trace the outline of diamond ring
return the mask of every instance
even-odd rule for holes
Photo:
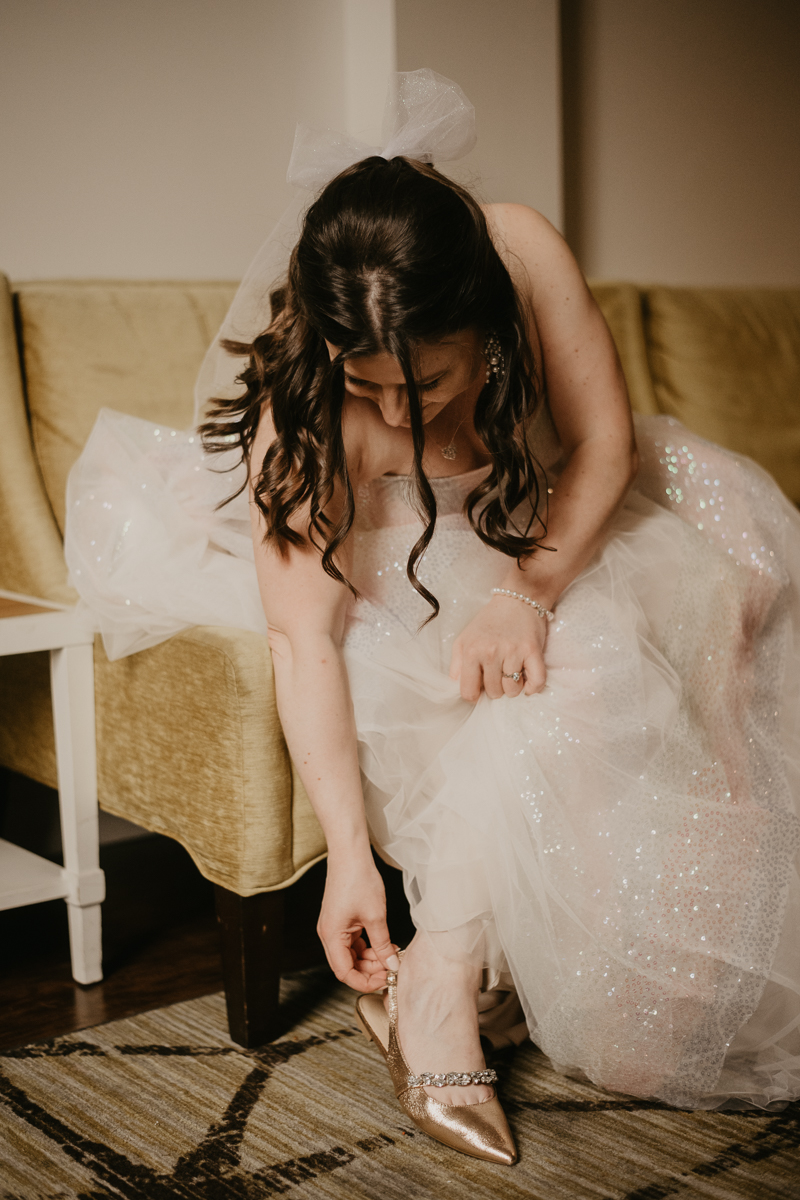
[[[503,678],[511,679],[517,684],[522,678],[523,673],[520,671],[516,671],[509,674],[505,673],[501,673]]]

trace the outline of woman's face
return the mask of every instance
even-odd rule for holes
[[[424,423],[429,423],[453,400],[461,396],[484,377],[485,367],[479,335],[476,330],[465,330],[436,341],[419,344],[416,377]],[[345,386],[349,394],[374,402],[380,410],[384,421],[388,426],[410,428],[410,419],[405,380],[400,363],[386,352],[372,356],[352,357],[344,361]],[[331,360],[340,352],[336,347],[326,341]]]

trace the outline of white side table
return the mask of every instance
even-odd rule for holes
[[[0,839],[0,910],[64,897],[67,904],[73,978],[85,985],[102,979],[101,904],[105,896],[104,872],[99,868],[93,656],[94,626],[89,614],[68,607],[0,590],[0,656],[49,650],[64,867]]]

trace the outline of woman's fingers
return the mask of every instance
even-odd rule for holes
[[[367,948],[364,952],[356,954],[356,967],[365,977],[371,980],[373,976],[380,977],[380,980],[385,982],[386,968],[370,948]]]
[[[525,686],[526,676],[523,664],[520,658],[518,666],[507,662],[503,667],[502,677],[503,693],[511,697],[518,696]]]
[[[383,969],[378,958],[376,953],[373,948],[367,945],[363,938],[358,938],[357,943],[360,947],[364,947],[363,950],[359,950],[359,955],[363,960],[376,963],[376,969]],[[395,952],[399,952],[399,945],[392,943]]]
[[[354,966],[344,977],[336,976],[348,986],[355,990],[367,993],[379,990],[385,986],[385,978],[386,972],[382,971],[380,975],[374,975],[368,976],[356,968]]]
[[[482,665],[483,683],[487,696],[492,699],[500,698],[504,693],[504,685],[502,661],[493,653]]]
[[[542,690],[546,679],[543,657],[543,646],[547,630],[542,628],[540,617],[517,613],[513,609],[499,613],[504,619],[499,623],[498,612],[485,610],[475,618],[455,642],[451,660],[450,677],[459,679],[462,698],[472,703],[477,702],[484,691],[489,698],[516,697],[523,693],[529,695]]]
[[[391,940],[385,920],[381,921],[374,921],[365,925],[365,929],[372,949],[383,967],[391,971],[398,971],[400,964],[395,945]]]
[[[364,959],[362,951],[369,952],[363,939],[358,938],[353,941],[352,945],[338,937],[326,938],[320,934],[328,961],[337,979],[354,989],[364,992],[377,990],[385,984],[385,968],[376,960]]]
[[[319,926],[317,931],[324,948],[329,964],[337,979],[341,981],[347,981],[348,977],[355,967],[356,956],[349,940],[339,935],[328,936]]]
[[[525,680],[524,689],[526,695],[531,695],[542,691],[546,682],[546,669],[541,651],[527,655],[524,664]]]
[[[546,671],[541,653],[537,648],[529,652],[525,658],[521,658],[521,651],[516,650],[501,664],[491,659],[485,662],[464,660],[461,675],[461,694],[464,699],[474,703],[479,699],[482,689],[490,699],[497,699],[505,695],[513,698],[523,693],[529,695],[542,691],[546,681]]]
[[[480,697],[484,684],[484,677],[480,662],[474,655],[461,658],[460,675],[460,689],[462,698],[475,704]]]

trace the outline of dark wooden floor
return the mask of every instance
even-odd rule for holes
[[[51,1037],[165,1004],[220,990],[221,980],[212,888],[202,880],[183,848],[165,838],[147,838],[103,847],[100,858],[107,879],[107,899],[103,907],[104,981],[84,988],[71,978],[65,902],[56,901],[0,912],[0,997],[0,1047],[5,1048]]]
[[[103,907],[104,981],[84,988],[71,979],[66,907],[61,900],[0,912],[0,1050],[45,1039],[222,989],[222,979],[212,885],[202,877],[185,850],[169,838],[150,836],[101,846],[101,864],[106,874],[107,897]],[[0,835],[57,860],[58,851],[51,834],[56,794],[0,771]],[[325,866],[319,863],[286,893],[285,972],[325,961],[314,929],[324,884]],[[384,868],[394,937],[405,942],[411,930],[398,872]]]

